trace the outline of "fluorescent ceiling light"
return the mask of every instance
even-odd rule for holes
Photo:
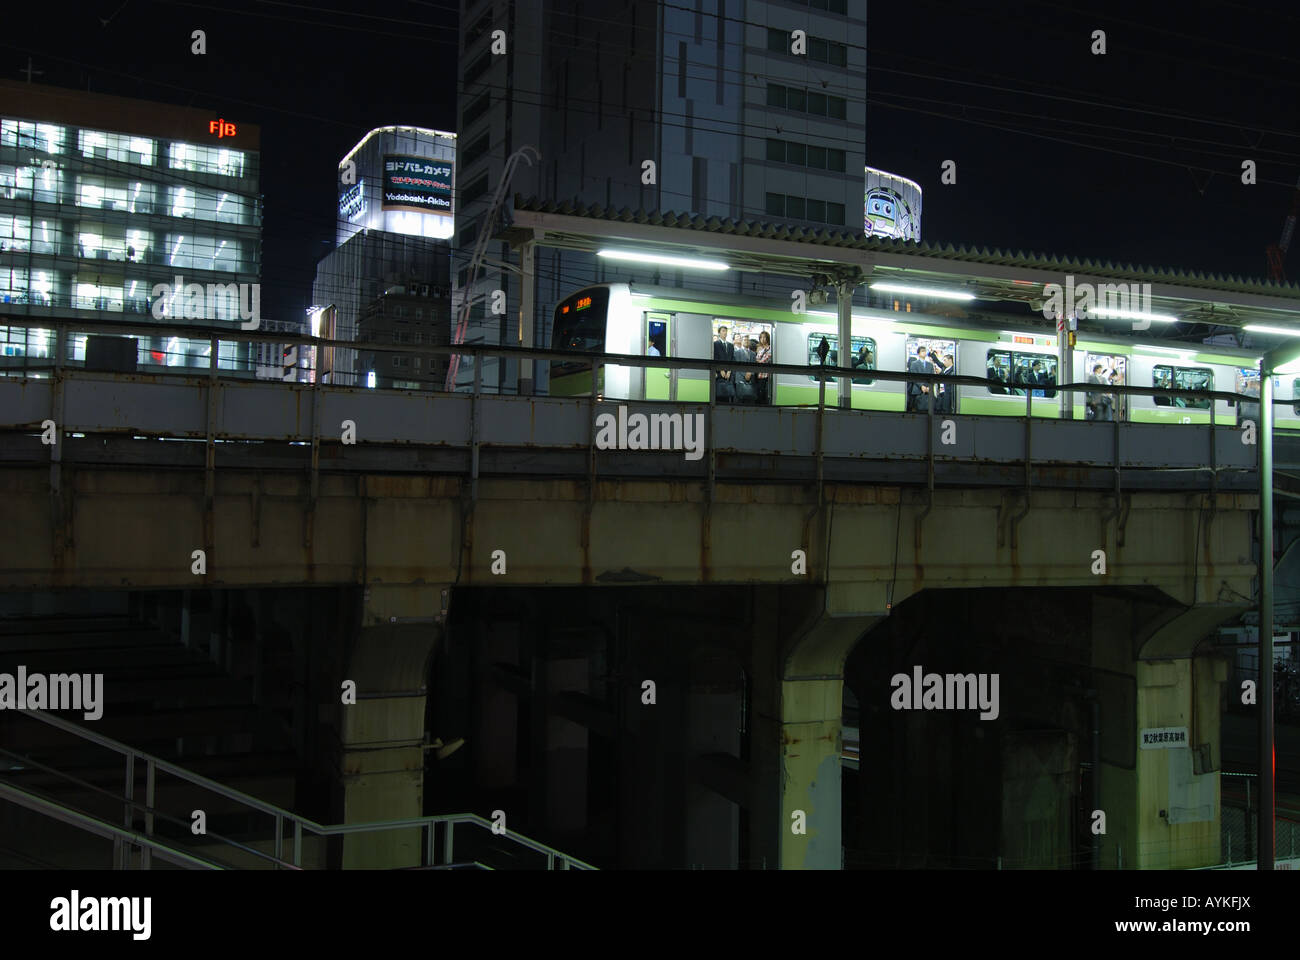
[[[1109,319],[1145,320],[1150,322],[1165,323],[1178,322],[1178,318],[1170,315],[1121,310],[1115,310],[1099,307],[1093,307],[1084,311],[1086,316]]]
[[[693,269],[723,271],[731,269],[726,262],[696,258],[666,256],[633,251],[607,250],[598,251],[597,256],[614,260],[647,263]]]
[[[863,315],[855,313],[851,315],[854,322],[860,321],[872,323],[892,323],[896,322],[894,319]],[[833,319],[838,319],[838,313],[826,311],[806,311],[806,316],[812,316],[823,317]]]
[[[1243,330],[1250,332],[1296,337],[1300,337],[1300,327],[1290,328],[1277,327],[1265,325],[1253,324],[1248,324],[1243,326]]]
[[[965,301],[975,300],[975,295],[970,293],[957,291],[949,291],[931,287],[906,285],[883,282],[871,284],[871,289],[939,299],[945,299]]]

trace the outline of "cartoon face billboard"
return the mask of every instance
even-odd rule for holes
[[[867,237],[884,237],[916,241],[920,240],[922,190],[914,181],[866,166],[865,171],[864,232]]]

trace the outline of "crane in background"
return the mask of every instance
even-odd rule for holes
[[[1291,209],[1285,221],[1278,244],[1271,245],[1266,249],[1270,279],[1277,283],[1282,284],[1286,282],[1284,267],[1285,258],[1296,226],[1297,216],[1300,211],[1300,179],[1298,179],[1292,198]]]

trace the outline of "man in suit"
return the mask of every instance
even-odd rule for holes
[[[713,343],[713,361],[735,361],[734,345],[728,340],[728,327],[720,326],[717,333],[717,338]],[[716,395],[718,403],[729,403],[733,401],[735,393],[730,370],[720,370],[715,372],[716,390]]]
[[[939,389],[938,404],[936,408],[936,413],[949,414],[955,412],[955,398],[954,387],[950,384],[940,384]],[[952,354],[948,353],[943,356],[941,363],[941,367],[938,372],[942,375],[949,376],[953,375],[955,368],[955,362]]]
[[[1032,371],[1029,379],[1032,386],[1045,388],[1050,386],[1050,379],[1042,361],[1034,361]],[[1034,397],[1046,397],[1046,389],[1038,389],[1033,392]]]
[[[1101,420],[1102,394],[1098,391],[1090,391],[1085,394],[1086,420]],[[1088,377],[1087,382],[1091,384],[1101,385],[1104,381],[1102,364],[1096,363]]]
[[[748,404],[756,401],[757,389],[753,382],[753,371],[733,372],[732,382],[735,393],[735,402]],[[746,345],[746,339],[740,334],[735,334],[733,341],[733,357],[736,362],[745,363],[754,362],[755,356],[751,354]]]
[[[1111,422],[1115,420],[1116,403],[1117,395],[1110,392],[1102,394],[1102,418],[1106,421]],[[1115,371],[1111,371],[1103,381],[1108,385],[1115,385],[1118,381],[1118,376]]]
[[[930,389],[928,385],[919,381],[909,381],[907,389],[908,393],[907,411],[912,412],[918,411],[923,412],[928,410],[927,402],[930,395]],[[928,359],[928,352],[925,346],[917,346],[915,357],[909,361],[908,372],[923,374],[934,373],[934,367]]]

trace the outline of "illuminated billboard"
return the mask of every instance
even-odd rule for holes
[[[916,241],[920,241],[922,194],[921,186],[913,181],[875,168],[865,167],[864,233],[868,237],[884,237]]]
[[[383,155],[383,167],[382,210],[404,210],[449,215],[452,211],[453,164],[449,161],[435,160],[424,157],[392,155]]]

